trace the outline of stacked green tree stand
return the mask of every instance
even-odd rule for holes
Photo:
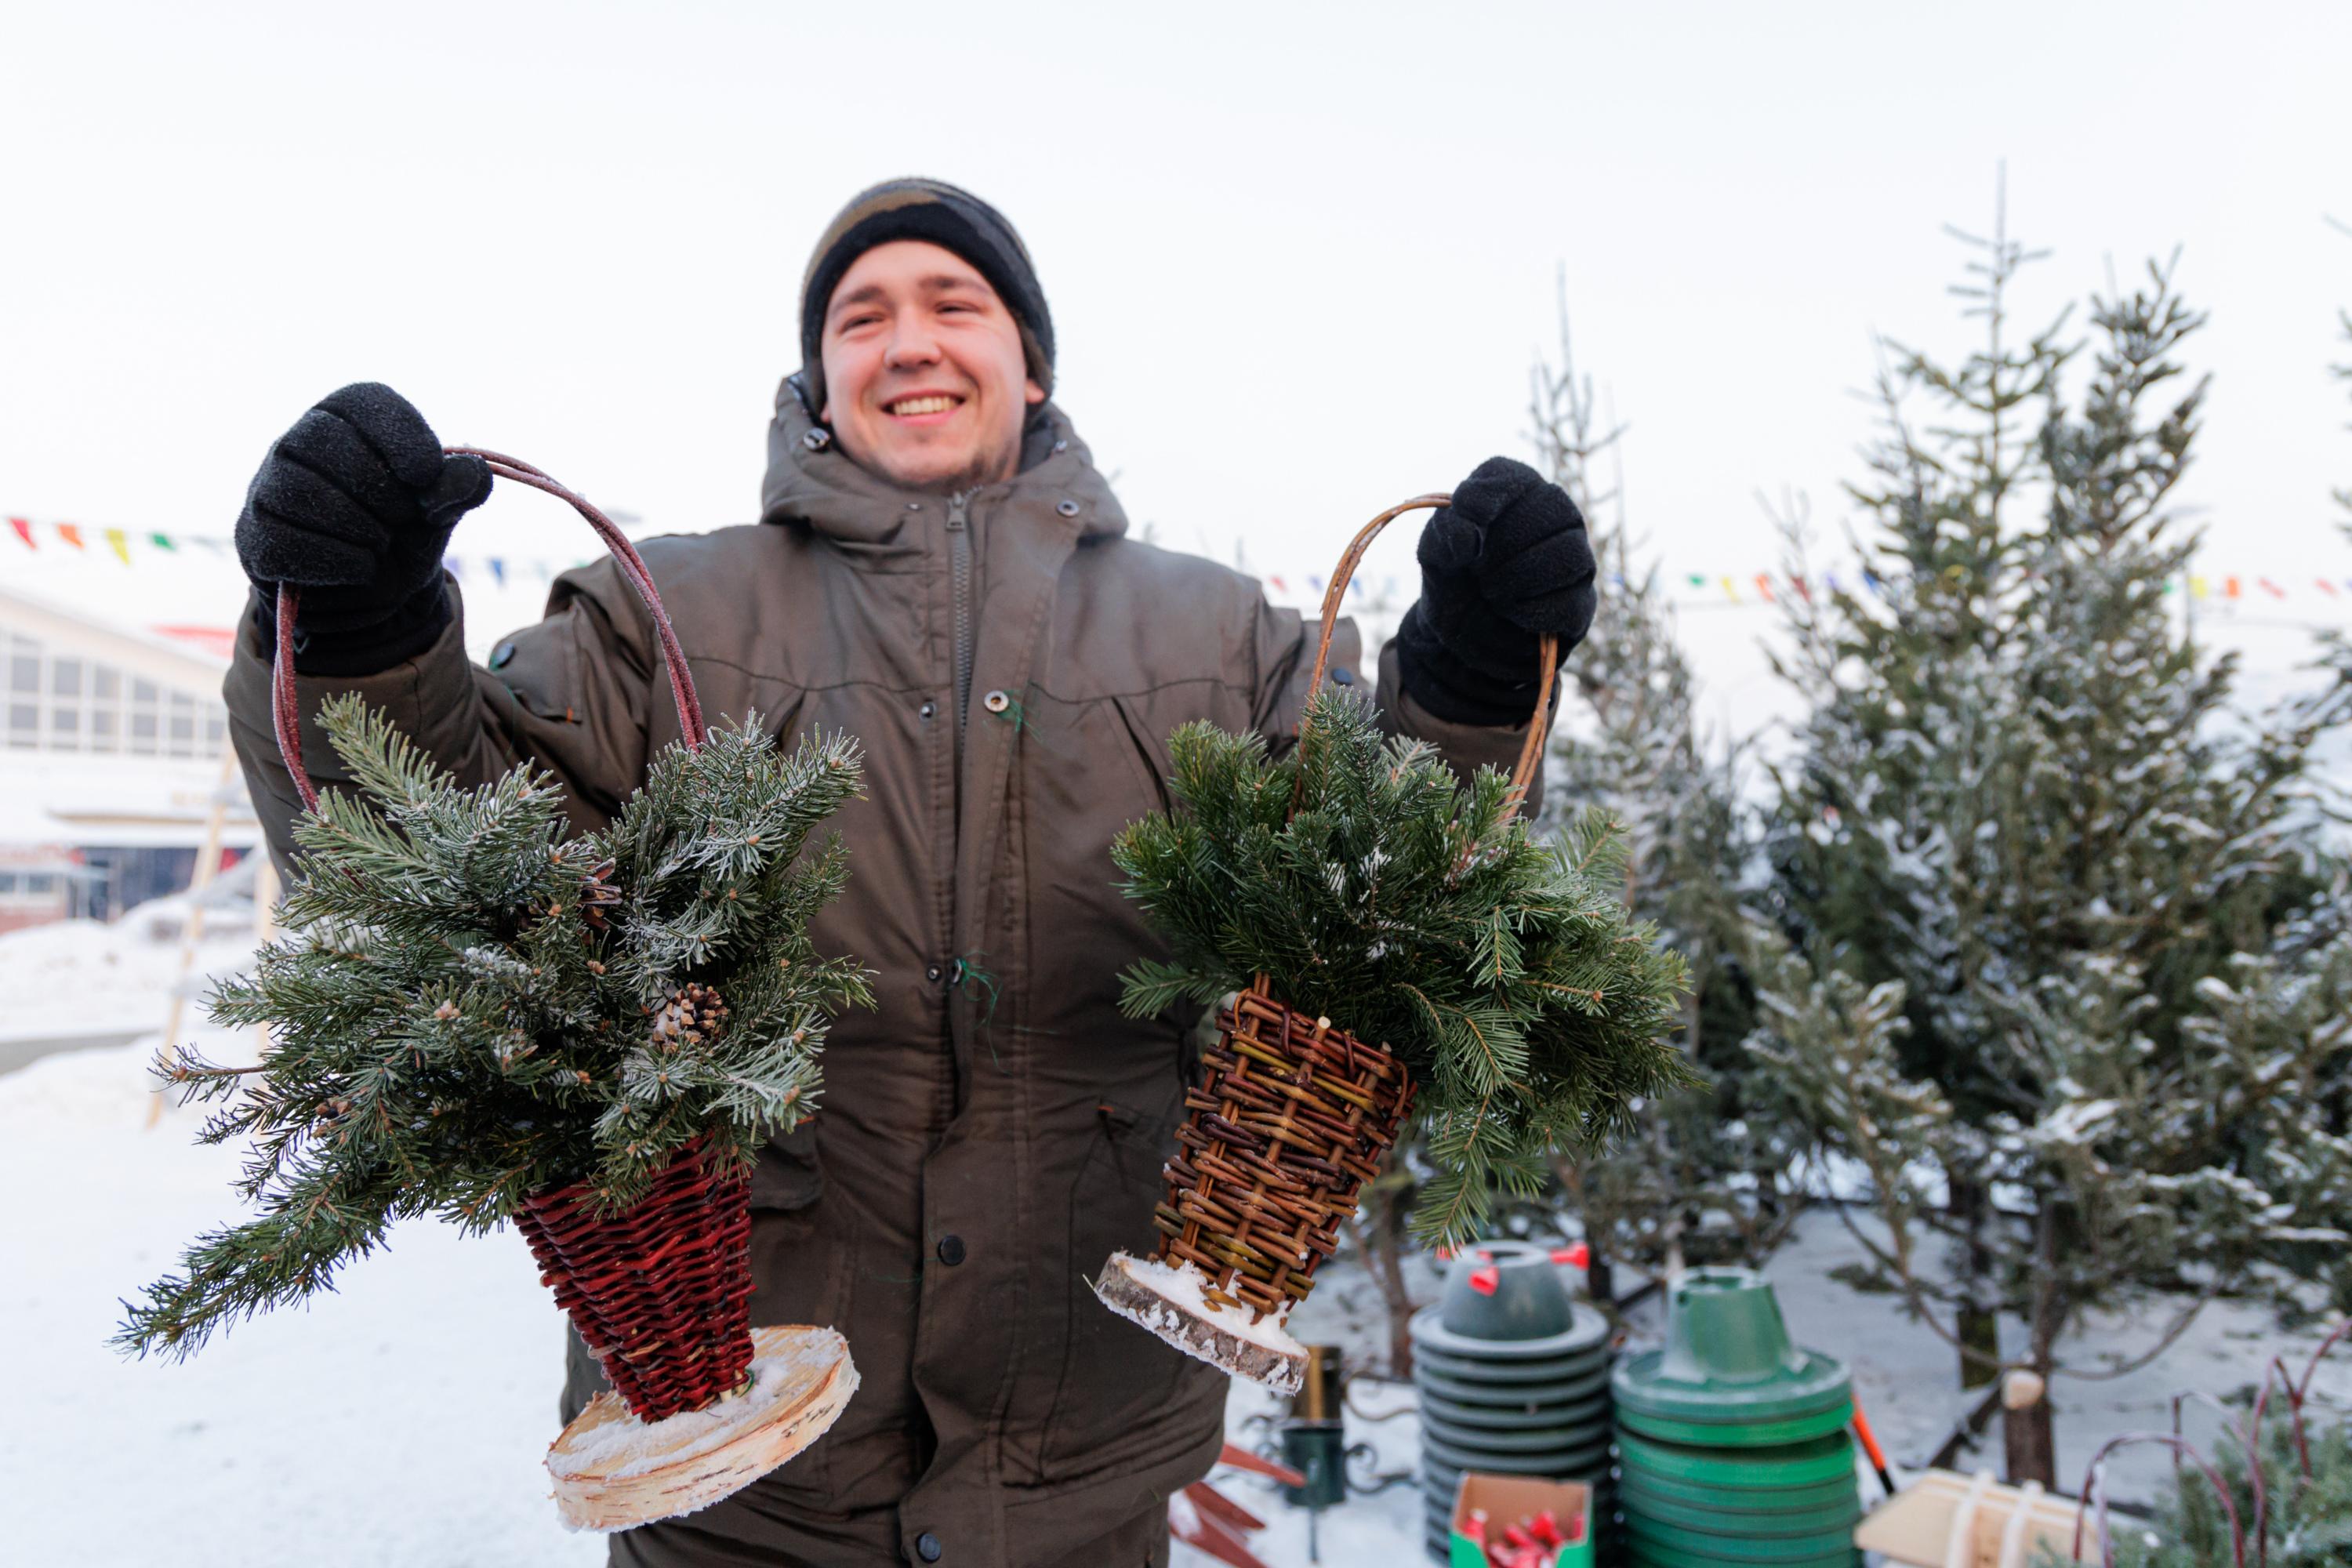
[[[1770,1287],[1749,1269],[1693,1269],[1669,1289],[1665,1345],[1619,1363],[1612,1375],[1620,1464],[1619,1494],[1633,1564],[1659,1568],[1769,1563],[1782,1568],[1851,1568],[1857,1559],[1851,1537],[1860,1516],[1854,1452],[1847,1432],[1853,1406],[1848,1370],[1835,1359],[1792,1344]]]

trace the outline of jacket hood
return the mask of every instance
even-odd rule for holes
[[[831,433],[807,411],[793,377],[786,377],[778,388],[768,439],[768,465],[762,487],[761,521],[770,524],[796,520],[835,540],[886,546],[897,542],[911,515],[907,502],[923,496],[861,468],[840,450]],[[1064,412],[1050,401],[1033,410],[1024,430],[1022,469],[1012,479],[980,488],[978,495],[1021,500],[1034,496],[1048,514],[1070,518],[1081,538],[1118,537],[1128,531],[1126,514]]]

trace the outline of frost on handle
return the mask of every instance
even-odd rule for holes
[[[161,1068],[191,1099],[222,1103],[200,1134],[206,1142],[251,1140],[240,1189],[255,1217],[205,1236],[129,1310],[118,1345],[184,1356],[223,1323],[329,1289],[338,1267],[375,1248],[393,1221],[434,1213],[474,1233],[492,1229],[532,1193],[587,1180],[613,1208],[628,1205],[685,1145],[706,1134],[724,1163],[745,1164],[772,1128],[790,1129],[809,1112],[819,1085],[818,1054],[835,1010],[870,1001],[865,972],[811,945],[809,921],[842,889],[845,868],[838,842],[811,837],[858,789],[861,759],[849,738],[805,738],[787,755],[751,714],[695,751],[666,749],[608,829],[567,840],[558,784],[525,765],[480,788],[459,787],[353,696],[324,703],[320,719],[360,793],[329,792],[294,830],[304,857],[281,913],[288,937],[263,948],[250,974],[219,985],[209,1006],[223,1027],[270,1026],[272,1047],[258,1068],[218,1068],[192,1056]]]

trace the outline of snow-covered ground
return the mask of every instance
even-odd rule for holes
[[[77,919],[0,936],[0,1042],[163,1029],[174,987],[181,984],[183,932],[189,905],[184,897],[150,901],[110,924]],[[205,934],[187,972],[188,1021],[200,1022],[201,1007],[194,996],[206,975],[233,970],[247,962],[253,946],[249,902],[240,906],[205,910]]]
[[[0,1406],[0,1560],[90,1568],[168,1562],[191,1568],[271,1562],[551,1567],[602,1563],[602,1542],[557,1524],[540,1457],[555,1434],[562,1323],[518,1237],[469,1240],[432,1223],[396,1228],[388,1252],[348,1269],[335,1295],[234,1328],[186,1363],[124,1361],[107,1344],[127,1297],[166,1270],[198,1231],[234,1216],[237,1151],[194,1144],[199,1111],[170,1110],[149,1130],[151,1037],[129,1046],[52,1055],[0,1079],[0,1325],[12,1356]],[[1922,1459],[1971,1401],[1953,1389],[1953,1353],[1885,1296],[1859,1294],[1829,1276],[1858,1252],[1833,1215],[1813,1215],[1769,1269],[1796,1337],[1849,1358],[1860,1396],[1898,1465]],[[2173,1392],[2233,1393],[2277,1351],[2299,1366],[2316,1333],[2274,1331],[2261,1315],[2223,1302],[2149,1368],[2107,1383],[2058,1382],[2060,1459],[2068,1486],[2105,1435],[2167,1425]],[[0,937],[0,1016],[27,1016],[55,991],[79,992],[89,1007],[157,1019],[178,948],[129,923]],[[1421,1499],[1410,1484],[1350,1500],[1319,1521],[1321,1562],[1339,1565],[1420,1562]],[[1303,1341],[1340,1343],[1360,1365],[1381,1359],[1386,1330],[1370,1279],[1342,1258],[1292,1326]],[[1375,1448],[1357,1477],[1412,1469],[1418,1444],[1408,1389],[1366,1380],[1352,1389],[1349,1437]],[[1214,1484],[1269,1524],[1254,1544],[1270,1568],[1304,1568],[1308,1521],[1258,1479],[1220,1471]],[[1276,1400],[1242,1384],[1229,1405],[1229,1433],[1244,1448],[1274,1448]],[[2103,1325],[2077,1352],[2126,1352],[2152,1332],[2157,1312]],[[2116,1495],[2144,1497],[2167,1463],[2149,1451],[2116,1466]],[[2352,1404],[2352,1354],[2323,1372],[2318,1387],[2338,1407]],[[222,1061],[245,1060],[251,1042],[205,1033],[205,1050]],[[236,934],[203,954],[215,966],[236,963],[245,939]],[[1414,1289],[1433,1298],[1435,1273],[1417,1260]],[[1636,1339],[1657,1331],[1654,1307],[1634,1316]],[[1176,1568],[1209,1568],[1209,1558],[1180,1548]],[[2196,1411],[2191,1433],[2210,1434],[2215,1417]],[[1998,1434],[1979,1462],[1998,1465]]]

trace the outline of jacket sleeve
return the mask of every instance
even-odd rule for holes
[[[1395,645],[1391,641],[1381,651],[1375,694],[1383,731],[1430,742],[1462,779],[1489,764],[1507,773],[1514,768],[1527,740],[1528,724],[1491,728],[1450,722],[1430,713],[1403,690]],[[1259,598],[1257,648],[1260,678],[1255,725],[1279,750],[1295,742],[1307,696],[1321,626],[1292,609],[1275,606]],[[1352,618],[1342,617],[1336,625],[1325,681],[1360,685],[1360,637]],[[1539,758],[1523,810],[1531,820],[1542,805],[1544,768]],[[1552,712],[1557,713],[1559,687],[1555,686]]]
[[[648,705],[667,697],[667,681],[656,689],[651,622],[611,562],[602,561],[560,576],[551,593],[546,618],[500,642],[488,669],[471,664],[464,652],[462,600],[453,581],[451,623],[430,648],[382,672],[357,678],[297,677],[301,754],[307,771],[320,789],[348,783],[349,775],[316,721],[319,706],[327,696],[356,691],[463,786],[485,784],[526,760],[551,773],[566,792],[566,812],[574,833],[604,826],[640,780],[646,758]],[[254,805],[281,873],[290,871],[300,802],[275,742],[270,699],[271,670],[251,616],[245,616],[224,686],[230,731]]]

